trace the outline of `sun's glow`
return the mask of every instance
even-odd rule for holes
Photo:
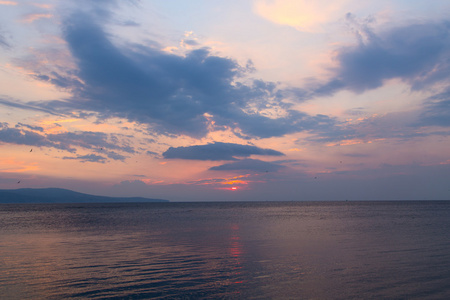
[[[240,186],[233,186],[231,187],[218,187],[214,188],[217,190],[221,190],[236,191],[244,189],[244,190],[248,188]]]
[[[239,180],[230,180],[228,181],[221,183],[226,185],[241,184],[245,184],[245,185],[249,183],[247,181]]]

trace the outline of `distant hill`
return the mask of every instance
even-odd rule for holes
[[[5,190],[6,189],[0,190],[0,203],[108,203],[131,202],[169,202],[168,200],[137,197],[112,197],[91,195],[58,188],[44,188],[40,189],[22,188],[23,189]]]

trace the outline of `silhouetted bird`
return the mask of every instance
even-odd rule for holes
[[[33,149],[31,149],[30,151],[31,153]]]
[[[22,181],[18,181],[17,184],[18,184]]]

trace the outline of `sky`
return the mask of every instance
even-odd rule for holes
[[[334,1],[272,0],[114,1],[0,0],[0,189],[59,187],[97,195],[161,198],[173,201],[282,201],[331,200],[450,200],[450,2],[446,0],[378,0],[374,1],[338,0]]]

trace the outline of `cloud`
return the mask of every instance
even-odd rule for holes
[[[17,108],[25,110],[29,110],[33,111],[44,112],[53,115],[61,115],[54,111],[50,104],[48,109],[42,107],[42,104],[36,103],[29,103],[25,104],[16,99],[10,99],[0,98],[0,105],[4,105],[4,106]]]
[[[13,6],[18,5],[18,2],[14,1],[10,1],[2,0],[1,2],[0,0],[0,5],[9,5]]]
[[[53,147],[70,151],[70,149],[65,147],[62,145],[49,141],[44,135],[28,130],[19,129],[15,128],[9,128],[8,123],[0,123],[0,142],[7,143],[11,143],[20,145],[41,146],[49,147]]]
[[[228,181],[229,183],[229,179],[223,178],[210,178],[206,179],[203,179],[191,181],[188,181],[187,184],[206,185],[220,185],[227,184]]]
[[[0,31],[0,47],[7,49],[11,48],[10,44],[8,43],[6,39],[1,33]]]
[[[281,136],[290,133],[314,129],[325,122],[329,126],[333,126],[336,120],[322,115],[312,116],[293,109],[290,99],[296,102],[305,100],[305,95],[293,90],[279,88],[278,84],[256,80],[239,81],[252,69],[251,63],[244,67],[232,59],[211,54],[210,50],[199,46],[183,55],[174,55],[155,48],[136,44],[129,44],[124,47],[118,47],[111,42],[112,38],[96,21],[93,14],[86,13],[76,13],[63,22],[64,37],[77,66],[76,70],[68,69],[64,72],[58,71],[33,70],[35,79],[46,81],[71,92],[73,96],[69,101],[51,101],[32,105],[63,114],[75,111],[87,111],[96,112],[102,118],[118,117],[143,124],[148,124],[151,130],[163,134],[187,135],[198,138],[203,137],[210,131],[231,129],[237,135],[244,138]]]
[[[386,80],[397,78],[411,85],[412,89],[419,89],[448,79],[450,74],[450,62],[448,58],[450,54],[450,21],[415,24],[392,28],[386,31],[377,34],[363,23],[357,33],[358,45],[345,47],[337,49],[335,58],[339,65],[334,71],[334,78],[316,90],[316,94],[330,94],[342,89],[347,89],[357,92],[378,88],[383,85]],[[350,13],[347,17],[353,21],[354,17]]]
[[[33,14],[28,14],[23,16],[22,21],[23,22],[27,23],[31,23],[37,20],[44,19],[48,19],[53,17],[53,15],[52,14],[44,13],[31,13]]]
[[[199,145],[184,147],[176,147],[178,148],[171,147],[163,153],[163,157],[167,159],[179,159],[202,160],[209,160],[213,161],[224,160],[236,160],[236,157],[248,157],[252,155],[282,156],[283,156],[283,153],[270,149],[263,149],[255,146],[216,142],[215,143],[204,145]]]
[[[357,158],[366,158],[371,156],[370,154],[362,153],[346,153],[342,154],[343,156]]]
[[[269,118],[257,114],[249,115],[241,119],[240,127],[244,132],[251,136],[266,138],[277,136],[282,136],[286,134],[304,131],[319,132],[325,129],[330,131],[337,123],[337,121],[325,115],[319,114],[314,116],[294,110],[288,110],[283,118]]]
[[[10,49],[11,47],[10,43],[8,42],[6,36],[5,38],[5,33],[3,31],[1,25],[0,27],[0,47],[6,49]]]
[[[75,96],[85,100],[84,108],[100,112],[106,115],[122,117],[143,123],[155,123],[157,127],[170,132],[177,132],[202,135],[206,134],[207,120],[204,116],[205,112],[217,112],[230,109],[230,93],[231,83],[235,76],[240,72],[237,63],[232,60],[209,55],[209,51],[205,49],[194,50],[185,57],[167,54],[159,50],[139,48],[137,52],[124,53],[113,45],[101,28],[94,23],[87,15],[74,15],[66,25],[65,36],[74,57],[78,60],[79,76],[86,83],[82,88],[75,88]],[[109,107],[106,112],[103,107]]]
[[[185,39],[187,40],[183,40],[183,43],[188,45],[191,46],[199,46],[200,44],[195,40],[189,39]]]
[[[416,125],[423,126],[439,126],[450,127],[450,89],[446,89],[448,90],[444,92],[429,98],[425,103],[424,109],[420,116],[420,120],[418,121]]]
[[[144,182],[140,180],[135,180],[131,181],[127,180],[125,181],[121,181],[120,184],[116,184],[115,186],[118,186],[126,188],[127,187],[133,187],[138,186],[143,187],[148,185]]]
[[[117,153],[113,151],[106,151],[106,155],[110,158],[114,160],[117,160],[124,161],[127,157],[123,155]]]
[[[34,79],[45,82],[47,82],[64,89],[71,89],[75,87],[82,87],[82,85],[77,78],[72,78],[69,76],[63,76],[55,72],[51,72],[47,74],[43,74],[37,73],[30,76],[34,78]]]
[[[68,160],[78,160],[84,163],[85,162],[94,162],[105,163],[106,158],[105,157],[93,154],[90,154],[86,155],[74,157],[66,157],[68,156],[63,157],[63,159]]]
[[[303,31],[316,31],[321,25],[337,19],[342,15],[343,9],[348,0],[339,0],[330,2],[325,0],[308,1],[308,0],[258,0],[254,2],[254,9],[257,14],[277,24],[292,26],[298,30]]]
[[[132,20],[126,20],[128,21],[124,21],[119,24],[123,26],[126,27],[137,27],[141,26],[140,24]]]
[[[103,149],[118,150],[123,151],[129,153],[135,153],[135,149],[128,145],[120,145],[118,142],[117,136],[113,134],[111,135],[102,132],[80,131],[74,132],[67,132],[55,134],[51,134],[47,135],[48,140],[52,142],[64,145],[69,145],[69,147],[75,146],[82,147],[86,149]]]
[[[101,132],[79,131],[54,134],[47,134],[43,132],[41,127],[18,123],[15,128],[10,128],[8,123],[0,123],[0,142],[23,145],[54,148],[67,151],[72,153],[76,153],[78,147],[98,152],[102,152],[110,158],[115,160],[119,160],[123,161],[126,157],[112,150],[134,154],[136,150],[127,143],[126,139],[121,139],[118,135],[112,134],[106,134]],[[24,129],[25,127],[32,130]]]
[[[146,153],[147,155],[154,156],[159,156],[159,153],[152,151],[147,150]]]
[[[329,130],[324,130],[313,136],[308,137],[305,139],[312,142],[327,143],[328,146],[334,145],[347,145],[367,143],[371,143],[375,141],[390,138],[409,139],[421,136],[433,135],[437,132],[419,132],[414,124],[417,122],[418,115],[418,111],[407,111],[405,112],[395,112],[378,115],[376,114],[355,120],[344,122]]]
[[[31,130],[43,132],[44,130],[44,128],[39,126],[34,126],[26,124],[20,123],[19,123],[15,125],[15,128],[19,128],[24,127],[31,129]]]
[[[358,44],[337,49],[335,57],[337,65],[330,80],[323,84],[304,88],[282,88],[277,83],[248,79],[244,80],[252,67],[243,67],[231,58],[215,55],[208,49],[192,43],[192,50],[178,56],[161,50],[158,45],[123,44],[118,46],[112,42],[115,38],[101,26],[111,15],[104,6],[104,12],[78,12],[63,20],[63,34],[75,63],[76,69],[67,69],[63,73],[59,67],[50,72],[43,70],[33,70],[34,78],[68,90],[72,93],[72,97],[63,101],[52,101],[22,104],[0,99],[1,104],[28,109],[33,109],[62,114],[77,113],[94,113],[100,118],[118,117],[149,126],[148,130],[163,134],[188,135],[199,139],[216,130],[229,130],[242,139],[275,137],[300,132],[307,132],[314,135],[313,140],[322,142],[361,138],[364,133],[363,129],[339,123],[337,119],[322,114],[312,115],[294,109],[294,104],[319,96],[330,95],[343,89],[361,92],[381,86],[389,79],[400,78],[416,89],[446,80],[449,74],[450,64],[446,59],[449,55],[449,23],[443,22],[413,24],[392,28],[379,33],[374,32],[367,23],[360,23],[351,13],[346,18],[351,22],[358,40]],[[428,117],[430,122],[431,110]]]
[[[275,172],[282,168],[286,167],[276,163],[252,159],[244,159],[238,161],[225,164],[218,166],[212,167],[208,170],[219,171],[244,171],[265,172]]]

